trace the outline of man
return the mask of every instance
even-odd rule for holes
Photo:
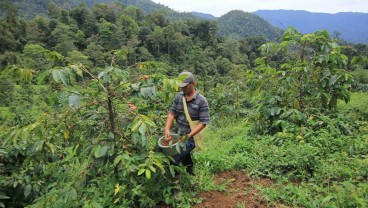
[[[181,92],[177,93],[175,97],[172,105],[168,113],[165,129],[165,141],[171,141],[170,130],[175,119],[176,123],[175,131],[183,135],[181,139],[185,141],[186,146],[185,150],[178,154],[173,156],[175,160],[175,165],[179,165],[181,163],[187,167],[186,169],[189,174],[194,175],[194,166],[193,162],[191,158],[191,152],[195,147],[194,136],[204,129],[210,122],[209,110],[208,103],[205,97],[198,92],[195,87],[195,80],[193,74],[189,72],[182,72],[178,77],[187,77],[182,81],[177,84],[181,88]],[[183,103],[183,97],[185,97],[189,114],[193,121],[201,121],[194,129],[191,129],[189,123],[186,118]]]

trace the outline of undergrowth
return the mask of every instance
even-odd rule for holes
[[[253,177],[265,177],[275,180],[274,184],[269,187],[257,187],[271,204],[280,202],[293,207],[368,207],[368,160],[367,156],[368,150],[368,137],[365,133],[366,123],[363,119],[367,111],[366,101],[362,103],[360,99],[366,99],[366,93],[353,93],[352,102],[348,104],[339,103],[339,107],[343,110],[344,116],[351,117],[358,111],[360,116],[351,122],[357,123],[355,127],[361,130],[350,136],[337,136],[326,131],[315,132],[314,136],[305,139],[285,133],[285,138],[281,144],[279,140],[283,133],[273,136],[256,136],[249,134],[253,125],[246,120],[234,120],[207,132],[206,148],[201,152],[195,154],[196,163],[200,173],[207,172],[207,180],[210,181],[210,176],[223,171],[235,169],[243,171]],[[208,185],[203,189],[209,189]]]

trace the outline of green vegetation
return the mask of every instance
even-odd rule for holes
[[[67,9],[51,4],[47,6],[51,13],[50,18],[39,16],[29,20],[21,19],[12,5],[8,3],[5,17],[0,20],[0,207],[155,207],[162,205],[187,208],[201,200],[193,197],[202,190],[226,190],[226,184],[214,185],[213,174],[232,169],[243,170],[252,177],[267,177],[276,182],[270,187],[258,187],[269,204],[281,203],[294,207],[367,207],[367,177],[368,111],[365,88],[367,73],[367,47],[341,45],[324,30],[305,35],[290,27],[276,42],[267,42],[267,37],[251,37],[238,40],[220,36],[217,22],[190,19],[177,21],[170,20],[164,12],[157,11],[146,15],[140,8],[118,4],[94,4],[90,10],[86,3]],[[167,111],[178,88],[174,77],[183,70],[190,70],[197,76],[197,88],[209,99],[212,122],[207,133],[207,146],[203,151],[195,153],[197,177],[188,176],[183,167],[170,166],[170,160],[158,150],[157,141],[162,135]],[[175,169],[183,174],[180,181],[172,180]],[[177,189],[182,190],[175,198],[172,192]]]
[[[274,184],[270,187],[258,187],[267,199],[275,204],[281,201],[286,205],[294,207],[366,207],[368,202],[367,193],[367,146],[368,142],[366,117],[352,121],[360,123],[361,131],[353,136],[334,136],[330,133],[323,130],[317,135],[309,138],[299,138],[295,135],[282,132],[272,136],[257,136],[250,134],[253,123],[243,119],[234,120],[208,134],[209,138],[206,149],[195,157],[204,172],[213,174],[232,169],[241,170],[254,177],[267,177],[274,180]],[[361,102],[361,96],[367,96],[367,93],[354,93],[352,97],[352,104],[342,104],[341,108],[352,110],[356,108],[355,104],[359,102],[363,108],[368,107],[367,102]],[[347,116],[355,115],[355,111],[346,112]]]
[[[278,28],[272,26],[265,20],[253,14],[244,12],[239,10],[234,10],[222,16],[217,20],[220,28],[221,28],[220,33],[221,36],[228,36],[237,39],[244,37],[252,37],[259,36],[260,33],[262,36],[267,38],[267,39],[272,41],[280,37],[282,31]]]
[[[163,5],[154,3],[154,2],[147,0],[117,0],[113,1],[109,0],[42,0],[44,1],[36,0],[15,0],[9,1],[7,0],[0,4],[0,6],[7,7],[6,3],[10,2],[15,5],[18,9],[21,17],[27,19],[32,19],[38,16],[53,16],[49,13],[56,11],[54,10],[50,10],[50,4],[53,8],[56,5],[64,9],[68,10],[77,7],[81,4],[86,4],[90,9],[96,4],[110,4],[112,9],[116,6],[123,5],[130,5],[138,7],[148,14],[152,13],[157,10],[164,11],[171,19],[175,19],[190,18],[196,19],[196,17],[189,13],[181,13],[174,11]],[[0,16],[4,16],[5,14],[3,10],[0,10]]]

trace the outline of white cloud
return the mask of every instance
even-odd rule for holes
[[[247,12],[253,12],[257,10],[275,10],[279,9],[294,10],[304,10],[312,12],[332,13],[343,12],[361,12],[368,13],[368,0],[152,0],[157,3],[160,3],[180,12],[189,12],[194,11],[211,14],[215,16],[220,16],[232,10],[241,10]]]

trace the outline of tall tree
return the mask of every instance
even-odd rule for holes
[[[163,30],[160,26],[155,26],[153,31],[151,35],[150,36],[150,40],[152,43],[152,44],[156,50],[155,54],[156,53],[158,56],[160,53],[160,51],[163,44],[164,46],[164,41],[165,41],[164,37]]]
[[[231,39],[226,39],[225,42],[219,43],[217,48],[218,52],[219,55],[228,59],[231,60],[232,63],[237,64],[248,64],[248,61],[247,56],[240,53],[240,46],[238,41]]]
[[[49,2],[51,3],[48,3],[48,16],[51,18],[60,20],[61,16],[61,10],[62,10],[58,5],[53,2]]]
[[[74,51],[72,50],[77,50],[77,47],[75,46],[76,36],[75,34],[68,25],[64,24],[59,24],[51,34],[52,41],[53,39],[54,41],[54,50],[61,53],[63,56],[67,56],[69,52]]]
[[[77,7],[72,10],[71,9],[70,15],[77,23],[79,28],[81,28],[85,25],[89,14],[90,14],[87,4],[83,3],[84,4],[80,4],[79,7]]]
[[[108,5],[104,4],[94,4],[92,10],[93,15],[96,20],[99,21],[102,19],[103,19],[109,22],[114,23],[116,20],[116,16],[112,8],[108,7]]]
[[[52,45],[52,41],[54,41],[54,39],[50,39],[49,20],[41,16],[37,16],[32,20],[28,22],[26,32],[27,30],[27,39],[28,43],[33,43],[38,44],[43,46],[47,46],[48,44]]]

